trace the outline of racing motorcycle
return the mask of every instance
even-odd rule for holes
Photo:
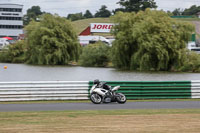
[[[111,86],[106,85],[106,82],[102,82],[96,83],[94,80],[94,84],[90,90],[90,100],[95,104],[106,103],[117,102],[121,104],[124,104],[126,102],[126,98],[124,94],[115,92],[118,90],[119,90],[120,86],[116,86],[112,88],[111,87]],[[109,89],[104,89],[105,84],[108,88],[109,86]]]

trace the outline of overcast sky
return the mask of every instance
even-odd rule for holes
[[[23,10],[24,14],[26,14],[26,10],[32,7],[33,6],[37,6],[37,5],[41,7],[41,11],[49,12],[53,14],[58,14],[61,16],[67,16],[67,14],[72,13],[84,12],[88,9],[89,10],[94,14],[96,11],[100,9],[101,5],[106,5],[110,11],[111,10],[112,10],[119,7],[119,5],[117,4],[115,4],[121,0],[0,0],[0,4],[11,3],[24,5],[24,9]],[[192,5],[195,5],[200,6],[200,0],[155,0],[156,3],[158,7],[158,9],[162,9],[166,11],[168,10],[172,11],[176,8],[180,8],[183,9],[188,8]]]

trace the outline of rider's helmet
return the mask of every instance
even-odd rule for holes
[[[99,84],[101,82],[97,79],[95,79],[94,82],[94,84]]]

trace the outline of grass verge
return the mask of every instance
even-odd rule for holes
[[[89,100],[56,100],[52,101],[24,101],[8,102],[0,102],[0,104],[28,104],[32,103],[30,104],[34,103],[32,104],[37,103],[87,103],[92,101]],[[147,100],[127,100],[127,102],[154,102],[169,101],[200,101],[200,99],[149,99]]]
[[[82,133],[108,133],[112,132],[139,133],[162,133],[160,132],[169,133],[176,133],[180,132],[185,133],[193,133],[199,132],[200,128],[199,126],[200,120],[200,109],[171,109],[149,110],[115,110],[97,111],[99,110],[91,111],[52,111],[30,112],[0,112],[0,132],[3,133],[32,133],[53,132]]]

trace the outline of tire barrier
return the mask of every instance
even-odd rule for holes
[[[0,101],[24,101],[47,100],[84,100],[89,99],[89,91],[93,84],[93,81],[27,81],[21,82],[15,81],[17,82],[0,82]],[[200,81],[194,81],[105,81],[109,85],[113,87],[119,85],[121,86],[118,92],[124,93],[128,100],[141,99],[181,99],[200,98]]]

